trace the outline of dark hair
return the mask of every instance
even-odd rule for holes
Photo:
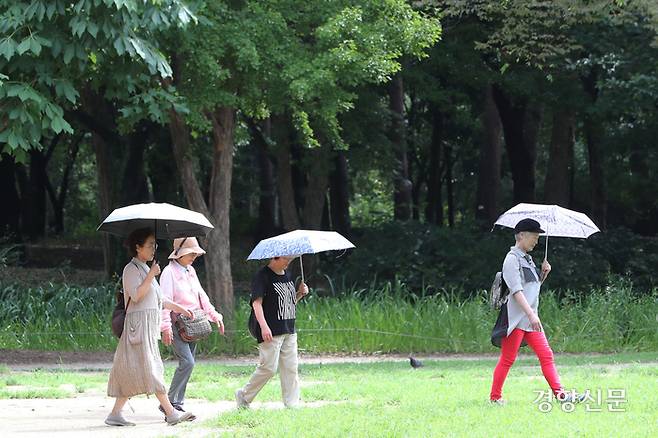
[[[132,231],[125,241],[123,245],[127,248],[128,254],[132,257],[136,257],[137,253],[136,248],[137,245],[142,246],[144,245],[146,241],[150,236],[154,236],[154,231],[150,228],[142,228]]]

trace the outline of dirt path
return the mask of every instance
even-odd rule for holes
[[[129,408],[124,409],[124,416],[137,425],[133,427],[111,427],[104,424],[104,419],[112,408],[113,400],[100,395],[84,395],[73,398],[61,399],[14,399],[0,400],[0,435],[6,437],[17,435],[23,437],[90,437],[99,438],[122,437],[141,437],[193,436],[197,437],[214,436],[223,431],[217,428],[206,428],[198,426],[201,422],[215,418],[219,414],[235,409],[235,402],[231,401],[210,402],[206,400],[190,399],[186,400],[186,407],[198,417],[195,421],[172,426],[167,425],[163,420],[163,416],[157,409],[158,404],[155,398],[138,397],[131,399],[130,403],[134,412]],[[284,409],[283,404],[274,402],[254,402],[251,409]],[[304,407],[317,407],[336,402],[308,402]]]

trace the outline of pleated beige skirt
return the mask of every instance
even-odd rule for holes
[[[113,365],[109,377],[107,393],[109,397],[130,397],[143,394],[165,393],[166,389],[164,381],[164,368],[158,344],[159,334],[160,315],[158,309],[146,309],[129,313],[126,316],[123,333],[120,339],[114,356]]]

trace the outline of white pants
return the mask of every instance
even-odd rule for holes
[[[259,363],[255,371],[252,375],[249,381],[242,390],[242,396],[247,403],[251,403],[261,389],[279,369],[283,402],[286,407],[292,407],[298,404],[300,396],[300,386],[298,376],[298,363],[297,334],[283,334],[285,335],[274,336],[271,342],[263,342],[258,345],[259,351]]]

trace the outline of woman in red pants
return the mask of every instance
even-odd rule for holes
[[[538,241],[539,234],[544,232],[537,221],[528,218],[520,221],[514,228],[516,244],[512,247],[504,260],[502,274],[510,292],[507,302],[503,307],[492,336],[492,342],[501,348],[501,354],[493,375],[493,381],[490,394],[490,402],[503,404],[502,389],[508,373],[517,356],[520,346],[529,345],[534,351],[540,361],[542,372],[553,393],[560,401],[577,402],[582,401],[583,396],[565,391],[561,384],[555,365],[553,353],[544,333],[538,314],[539,294],[542,283],[550,272],[551,267],[547,260],[543,261],[541,272],[538,271],[531,257],[528,253],[533,250]]]

